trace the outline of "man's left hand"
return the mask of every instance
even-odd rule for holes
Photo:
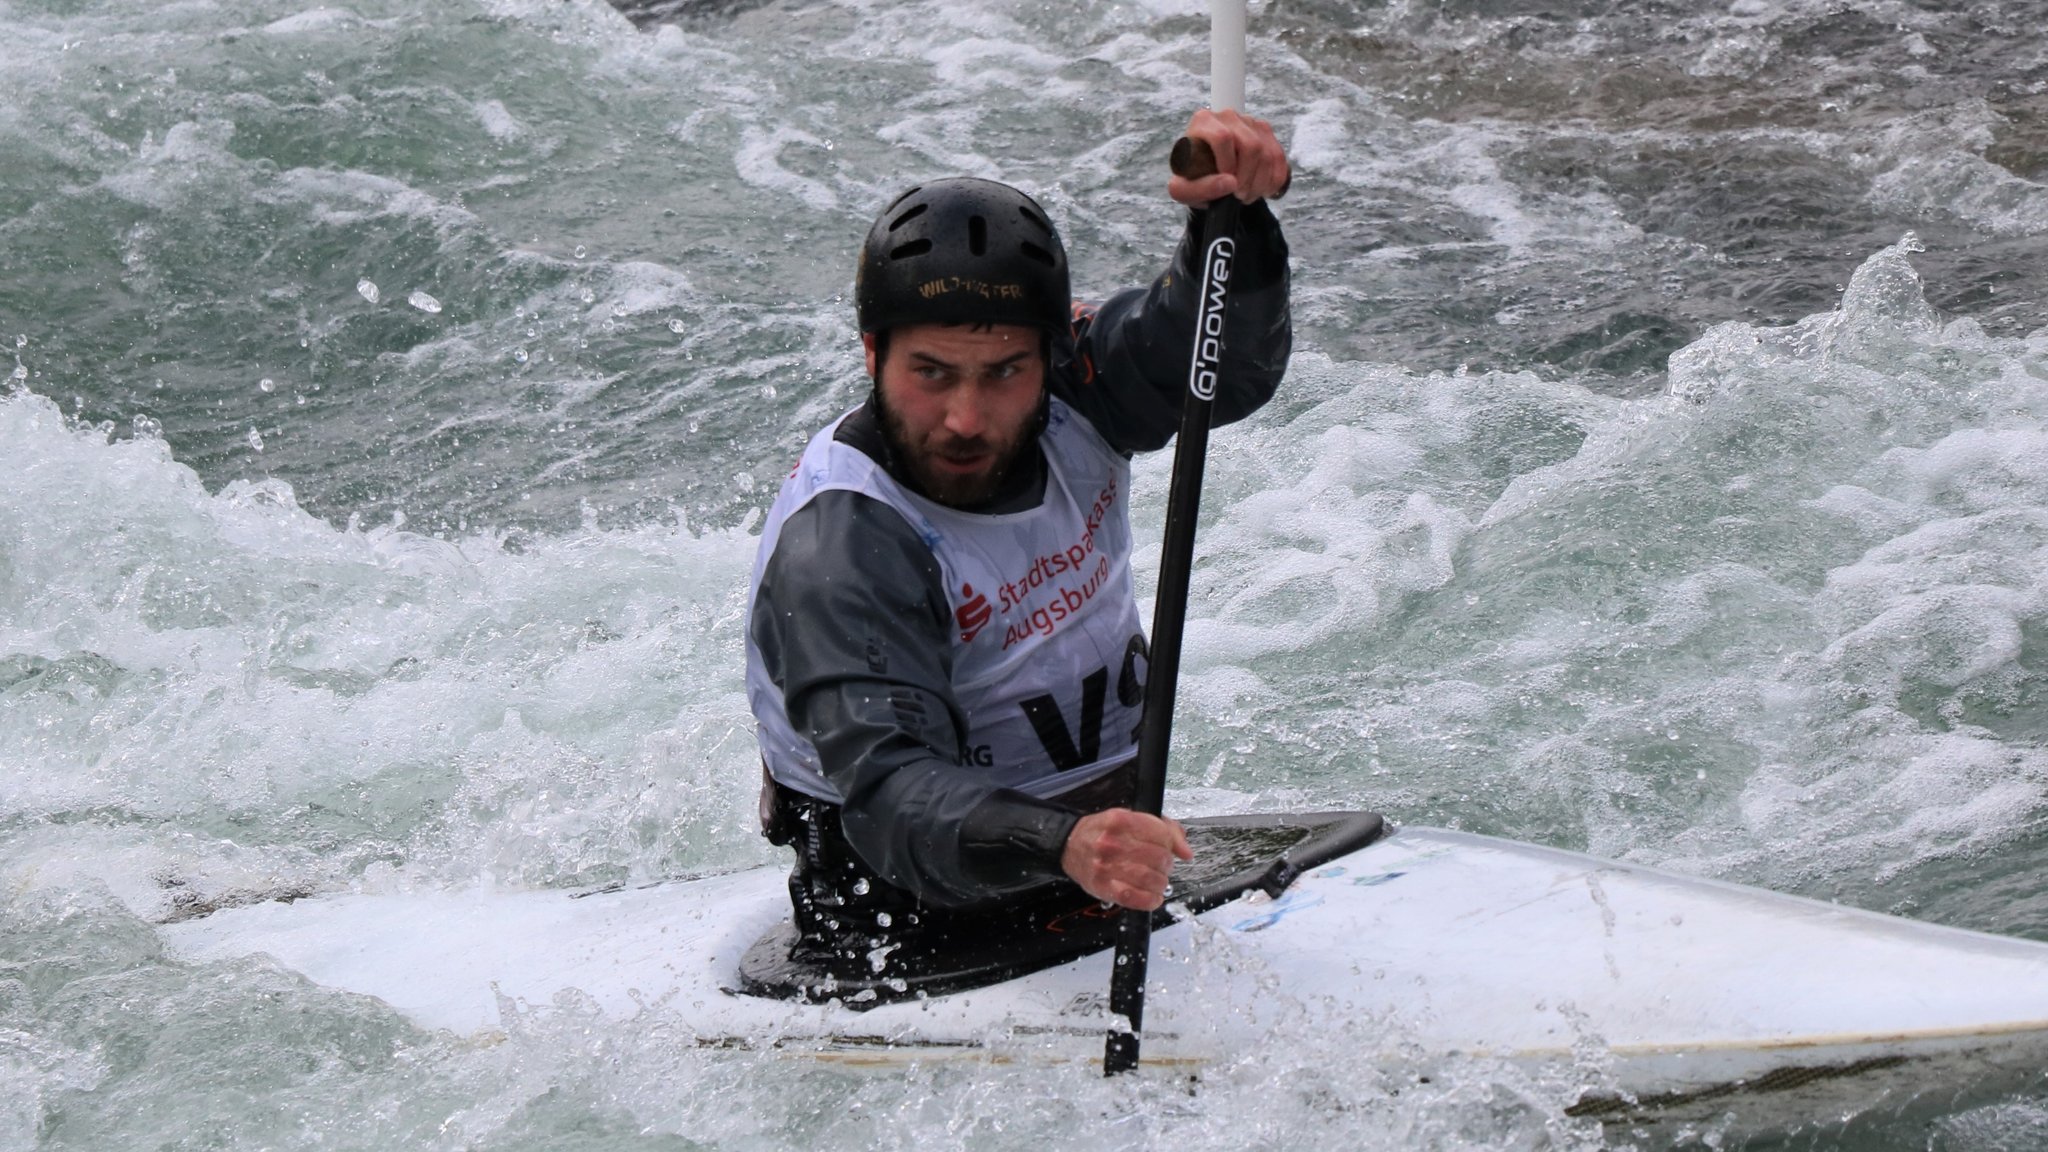
[[[1205,109],[1195,112],[1184,134],[1190,140],[1206,146],[1214,156],[1216,172],[1193,180],[1176,174],[1169,178],[1168,193],[1176,201],[1191,207],[1201,207],[1232,194],[1244,203],[1280,196],[1288,186],[1292,174],[1284,149],[1269,123],[1231,110],[1216,112]]]

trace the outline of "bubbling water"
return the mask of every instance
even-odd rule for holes
[[[1303,358],[1292,384],[1326,399],[1288,419],[1221,434],[1213,470],[1221,508],[1208,535],[1188,651],[1191,696],[1240,743],[1211,767],[1209,783],[1328,788],[1400,814],[1822,894],[1932,907],[1934,893],[1914,891],[1914,869],[1954,856],[2002,869],[1991,853],[2031,835],[2048,800],[2048,764],[2035,747],[2044,600],[2040,527],[2048,507],[2048,440],[2041,431],[2048,341],[1989,339],[1968,319],[1943,324],[1922,299],[1908,239],[1864,264],[1837,310],[1782,329],[1726,324],[1675,356],[1666,395],[1615,401],[1519,374],[1427,377]],[[2037,913],[1949,902],[1940,917],[1996,929]]]
[[[103,2],[0,9],[0,322],[12,353],[0,435],[0,1149],[184,1144],[551,1147],[985,1146],[1574,1148],[1650,1141],[1567,1118],[1562,1105],[1597,1072],[1597,1043],[1560,1079],[1401,1047],[1402,1020],[1336,1021],[1289,988],[1283,1029],[1193,1087],[971,1062],[872,1076],[695,1044],[684,1015],[610,1021],[579,1001],[516,1007],[502,1042],[458,1042],[259,962],[189,966],[164,958],[151,925],[239,903],[336,891],[628,883],[776,861],[752,829],[756,762],[739,670],[750,531],[804,438],[864,389],[847,301],[852,249],[870,212],[912,180],[961,171],[1021,182],[1054,212],[1090,297],[1155,276],[1180,224],[1159,193],[1166,145],[1203,92],[1202,9],[1182,1],[633,4],[645,34],[594,0],[161,6]],[[1215,437],[1169,805],[1186,813],[1355,805],[2045,940],[2042,532],[2048,521],[2041,285],[2043,73],[2025,7],[1746,1],[1721,7],[1287,1],[1255,18],[1251,102],[1290,143],[1298,356],[1273,406]],[[2032,1148],[2043,1111],[2032,1096],[1870,1136],[1877,1147]],[[1138,462],[1139,539],[1158,537],[1166,459]],[[1712,1126],[1657,1138],[1714,1147]]]
[[[153,436],[114,440],[25,390],[0,401],[6,559],[0,570],[0,753],[10,833],[0,854],[22,946],[99,957],[9,995],[29,1044],[6,1065],[33,1113],[64,1092],[147,1097],[199,1072],[180,1055],[158,1075],[96,1057],[124,1029],[176,1053],[204,1040],[187,1013],[240,1020],[264,1040],[227,1061],[251,1069],[284,1052],[326,1070],[280,1080],[234,1123],[251,1133],[357,1101],[383,1100],[390,1131],[545,1144],[568,1126],[683,1132],[735,1147],[855,1116],[859,1138],[1028,1143],[1100,1111],[1102,1147],[1227,1143],[1242,1123],[1378,1146],[1589,1146],[1598,1139],[1560,1112],[1576,1088],[1418,1053],[1408,1065],[1346,1062],[1356,1044],[1307,1005],[1268,1049],[1210,1077],[1194,1103],[1097,1085],[1090,1074],[935,1068],[881,1081],[696,1049],[682,1020],[607,1022],[573,1001],[524,1010],[506,1043],[483,1053],[410,1031],[387,1013],[254,964],[189,967],[164,961],[146,922],[345,887],[589,885],[770,861],[750,826],[755,760],[740,680],[739,635],[751,534],[670,524],[441,539],[396,526],[337,528],[305,513],[281,481],[236,482],[213,494]],[[2048,769],[2032,739],[2048,484],[2048,341],[1989,338],[1967,320],[1943,322],[1922,301],[1907,241],[1868,260],[1835,311],[1782,329],[1726,324],[1675,358],[1667,394],[1624,401],[1519,373],[1435,375],[1300,356],[1285,407],[1217,435],[1188,645],[1175,811],[1366,803],[1393,813],[1999,928],[2025,927],[2040,907],[1989,899],[2041,817]],[[150,1024],[112,1024],[93,980],[141,988],[164,1005]],[[675,1081],[742,1091],[748,1107],[710,1115],[667,1092]],[[1140,538],[1156,535],[1165,459],[1140,465]],[[1067,1103],[1026,1122],[992,1104],[1017,1094]],[[1970,860],[1978,887],[1958,889],[1946,863]]]

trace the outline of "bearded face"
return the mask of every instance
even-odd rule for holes
[[[1014,325],[968,326],[918,325],[892,330],[883,358],[872,335],[866,338],[869,369],[877,384],[883,428],[902,465],[928,498],[951,507],[969,508],[989,501],[1034,447],[1033,438],[1045,387],[1046,366],[1041,335],[1035,328]]]

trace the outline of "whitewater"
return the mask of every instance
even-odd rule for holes
[[[1163,193],[1165,149],[1206,92],[1205,10],[1196,2],[718,2],[621,12],[595,0],[224,4],[8,0],[0,14],[0,612],[0,1148],[1416,1148],[1726,1147],[1734,1126],[1637,1133],[1566,1115],[1574,1082],[1401,1046],[1401,1019],[1330,1019],[1286,987],[1290,1025],[1188,1085],[994,1064],[863,1073],[696,1045],[684,1013],[619,1022],[577,997],[514,1006],[502,1040],[461,1041],[258,960],[192,964],[166,956],[155,928],[224,907],[325,893],[598,888],[778,863],[754,829],[759,769],[741,675],[745,584],[762,515],[808,434],[864,394],[851,308],[852,255],[870,215],[908,182],[955,171],[1010,180],[1038,194],[1065,233],[1084,296],[1155,275],[1181,228]],[[1184,814],[1354,807],[1982,930],[2048,941],[2048,264],[2048,54],[2024,44],[2037,6],[1539,4],[1271,2],[1253,9],[1250,108],[1274,120],[1298,167],[1280,214],[1294,248],[1297,351],[1277,401],[1212,439],[1167,807]],[[2048,1142],[2048,1084],[1991,1102],[1813,1122],[1797,1147],[2018,1150]],[[1155,584],[1168,459],[1151,455],[1133,474],[1140,595]]]

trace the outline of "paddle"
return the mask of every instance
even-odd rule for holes
[[[1200,244],[1202,278],[1190,373],[1171,476],[1138,756],[1138,790],[1134,809],[1153,815],[1161,815],[1176,685],[1212,403],[1221,366],[1223,322],[1238,229],[1239,201],[1229,195],[1207,207]],[[1134,1069],[1139,1063],[1145,978],[1149,955],[1152,913],[1126,909],[1120,917],[1110,993],[1111,1012],[1122,1018],[1122,1027],[1113,1027],[1105,1043],[1104,1073],[1111,1076]],[[1243,99],[1246,14],[1246,0],[1211,0],[1212,109],[1238,109]],[[1215,170],[1214,157],[1205,146],[1182,137],[1170,158],[1177,174],[1195,179]]]

